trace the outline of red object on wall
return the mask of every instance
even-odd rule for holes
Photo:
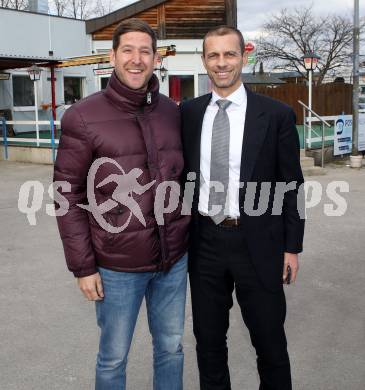
[[[175,101],[176,103],[180,103],[181,95],[181,81],[179,77],[180,76],[169,76],[169,97]]]
[[[246,42],[245,48],[245,52],[250,53],[254,51],[255,50],[255,46],[252,42],[248,42],[247,44]]]

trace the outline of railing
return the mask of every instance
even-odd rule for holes
[[[56,126],[60,126],[60,121],[54,121],[51,115],[50,120],[46,121],[7,121],[4,117],[0,117],[1,126],[2,130],[2,135],[0,138],[0,142],[2,142],[4,146],[4,159],[7,160],[8,158],[8,152],[9,142],[18,143],[35,143],[38,148],[41,143],[51,144],[52,152],[53,163],[56,157],[56,145],[58,144],[59,140],[55,138],[55,130]],[[40,133],[38,129],[36,131],[36,138],[8,137],[7,130],[7,125],[15,125],[19,126],[26,125],[37,125],[46,125],[50,126],[50,138],[42,139],[40,137]]]
[[[309,107],[299,100],[298,99],[298,103],[302,105],[303,109],[304,127],[304,145],[305,151],[307,148],[307,143],[310,149],[311,148],[311,144],[313,140],[312,135],[312,131],[320,138],[322,143],[321,150],[321,166],[324,167],[324,157],[325,133],[325,125],[331,129],[331,125],[325,119],[335,120],[335,117],[322,117],[312,110]],[[318,121],[321,123],[322,133],[321,135],[317,134],[312,128],[311,124]],[[315,118],[311,117],[309,121],[309,125],[306,123],[308,118],[306,116],[306,111],[310,112]],[[327,137],[327,139],[333,139],[333,137]],[[307,132],[309,135],[308,137],[306,136]],[[308,127],[308,132],[306,131]]]

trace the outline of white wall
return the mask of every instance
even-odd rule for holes
[[[85,22],[78,20],[25,12],[21,12],[7,9],[0,9],[0,55],[9,55],[39,57],[49,57],[48,51],[53,49],[53,57],[58,58],[63,58],[91,54],[91,37],[85,33]]]
[[[91,36],[86,34],[84,21],[66,18],[62,18],[39,14],[4,9],[0,9],[0,57],[14,56],[21,57],[48,58],[61,59],[92,54],[92,41]],[[83,96],[87,96],[98,90],[92,66],[81,66],[56,69],[55,73],[56,81],[56,105],[64,105],[64,98],[63,77],[68,76],[77,76],[83,78]],[[13,107],[13,100],[12,79],[8,81],[0,81],[0,109],[12,109],[14,119],[23,120],[34,120],[34,107],[19,108]],[[41,79],[37,84],[38,88],[39,116],[40,120],[49,118],[49,112],[40,109],[41,104],[51,103],[50,69],[43,68]],[[27,74],[26,68],[8,71],[12,74]],[[64,110],[61,106],[57,111],[60,118]],[[19,127],[18,131],[25,131],[31,128]],[[53,57],[49,57],[49,50],[53,50]]]

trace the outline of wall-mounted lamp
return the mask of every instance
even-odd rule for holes
[[[36,65],[35,64],[28,68],[27,70],[30,78],[33,82],[34,86],[34,100],[35,120],[37,139],[37,146],[39,146],[40,145],[39,140],[39,130],[38,109],[38,102],[37,85],[37,81],[39,81],[41,76],[42,69]]]
[[[32,65],[29,69],[28,67],[28,72],[29,76],[32,81],[36,81],[40,80],[41,72],[43,70],[36,65]]]
[[[168,71],[163,65],[162,68],[161,66],[159,70],[160,74],[160,76],[163,83],[166,78],[167,78],[168,72]]]
[[[161,62],[161,64],[159,68],[156,68],[153,70],[158,71],[159,77],[160,78],[162,82],[164,82],[168,75],[168,69],[163,66]]]

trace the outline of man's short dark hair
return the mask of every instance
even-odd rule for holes
[[[152,45],[153,53],[156,53],[157,47],[157,41],[156,36],[149,24],[142,20],[136,18],[132,18],[123,21],[118,25],[114,31],[112,41],[113,39],[113,49],[114,51],[118,49],[120,41],[120,36],[126,33],[131,32],[142,32],[147,34],[151,37],[152,41]]]
[[[208,31],[205,36],[203,42],[203,57],[205,54],[205,42],[208,37],[213,36],[223,36],[231,34],[236,34],[239,40],[239,44],[242,55],[244,54],[245,50],[245,44],[243,36],[241,32],[241,31],[236,28],[224,25],[223,25],[216,27]]]

